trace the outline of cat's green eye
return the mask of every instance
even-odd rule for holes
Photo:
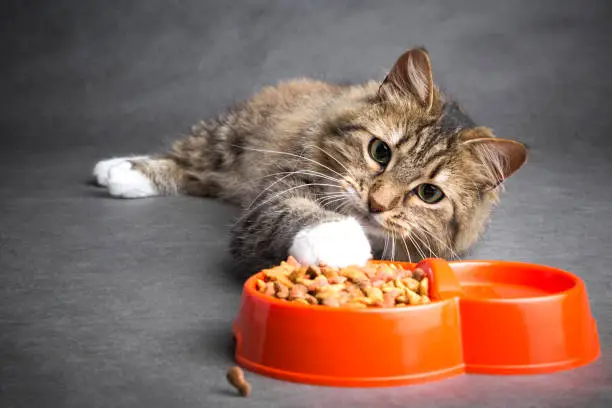
[[[416,189],[416,193],[421,200],[428,204],[434,204],[440,202],[444,198],[444,194],[441,189],[436,186],[432,184],[425,183],[419,185]]]
[[[389,162],[391,158],[391,150],[389,146],[384,142],[381,139],[373,138],[368,147],[368,151],[371,158],[382,166],[386,166]]]

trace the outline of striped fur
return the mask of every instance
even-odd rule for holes
[[[231,254],[254,270],[284,259],[294,236],[305,227],[350,216],[360,220],[379,258],[391,258],[415,261],[430,256],[452,258],[468,250],[479,238],[498,199],[501,182],[521,167],[526,159],[526,148],[519,143],[496,138],[490,129],[476,126],[454,101],[446,99],[433,84],[426,51],[416,48],[400,57],[383,84],[373,81],[355,85],[336,85],[309,79],[297,79],[266,87],[249,99],[214,119],[202,122],[193,127],[190,135],[176,142],[167,154],[133,161],[134,169],[146,175],[157,187],[160,194],[184,194],[217,198],[240,206],[243,212],[232,229]],[[385,141],[392,149],[391,161],[384,169],[368,156],[367,147],[373,136]],[[418,198],[413,189],[422,182],[437,184],[447,196],[439,203],[430,206]],[[373,219],[367,208],[368,198],[382,187],[391,198],[392,208]]]

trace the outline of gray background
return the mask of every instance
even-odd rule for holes
[[[612,295],[609,234],[612,223],[610,176],[612,117],[610,110],[612,46],[611,14],[605,2],[477,1],[303,1],[64,1],[43,2],[2,1],[0,28],[0,140],[0,407],[358,407],[471,407],[482,406],[517,407],[610,406],[612,402]],[[210,116],[265,85],[291,76],[306,75],[334,81],[358,81],[381,75],[406,48],[424,44],[430,52],[436,80],[461,101],[478,122],[493,127],[499,135],[519,139],[532,147],[528,165],[507,183],[507,192],[485,237],[470,257],[535,262],[565,268],[585,279],[601,335],[603,357],[591,366],[560,374],[529,377],[466,376],[427,385],[386,389],[341,389],[305,386],[249,375],[255,389],[252,399],[236,398],[223,377],[231,362],[230,329],[241,291],[241,282],[226,249],[228,229],[236,210],[214,201],[183,197],[127,201],[113,200],[87,182],[95,161],[109,156],[162,150],[199,118]]]

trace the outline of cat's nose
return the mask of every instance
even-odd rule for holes
[[[381,213],[388,210],[384,205],[378,202],[372,197],[370,197],[368,201],[368,206],[370,214],[371,213]]]

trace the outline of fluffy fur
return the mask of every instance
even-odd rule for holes
[[[240,206],[244,211],[232,229],[231,252],[237,261],[254,268],[266,267],[292,255],[305,262],[323,262],[339,266],[364,262],[371,257],[415,261],[427,257],[451,258],[468,250],[482,233],[498,198],[502,182],[518,170],[526,161],[527,151],[522,143],[496,137],[490,129],[475,125],[456,103],[443,96],[434,83],[428,53],[423,49],[412,49],[400,56],[384,80],[342,86],[309,79],[296,79],[265,88],[244,102],[216,118],[198,123],[187,137],[177,141],[167,154],[105,160],[96,165],[94,173],[99,183],[108,188],[111,195],[126,198],[179,194],[217,198]],[[438,187],[444,195],[440,202],[428,203],[417,193],[424,182]],[[381,140],[390,150],[390,160],[383,165],[372,156],[371,140]]]

